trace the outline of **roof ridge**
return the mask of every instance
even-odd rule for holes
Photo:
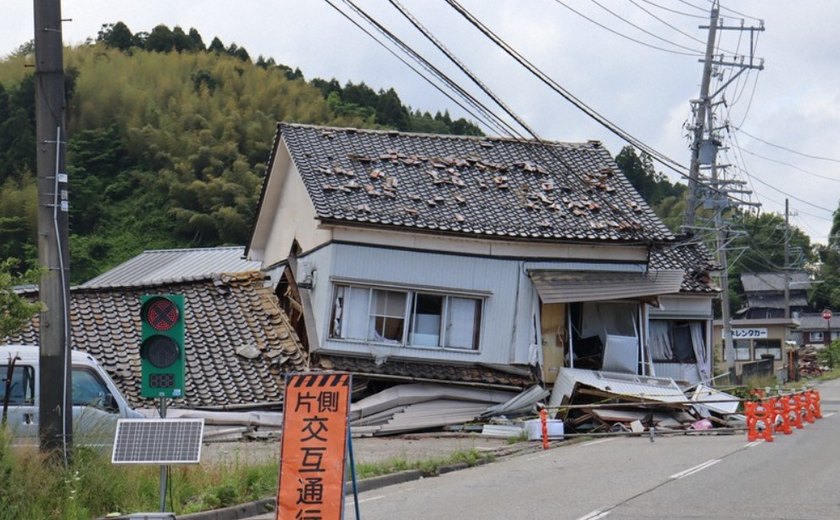
[[[215,247],[195,248],[181,248],[161,249],[157,249],[143,250],[141,254],[152,253],[159,253],[182,252],[193,252],[197,251],[204,252],[208,251],[235,250],[242,249],[244,252],[244,246],[213,246]]]
[[[291,127],[314,129],[352,133],[364,133],[394,135],[410,137],[423,137],[459,140],[492,141],[521,143],[546,144],[572,146],[586,146],[598,148],[603,146],[599,140],[576,141],[561,141],[550,139],[522,138],[497,136],[480,136],[449,134],[441,134],[422,132],[408,132],[391,129],[364,129],[352,127],[342,127],[318,125],[302,123],[294,123],[279,121],[278,127],[286,126]]]

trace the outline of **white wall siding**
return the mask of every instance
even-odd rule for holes
[[[712,304],[713,296],[689,296],[669,295],[660,297],[660,307],[651,307],[649,311],[651,319],[664,318],[705,319],[711,319],[713,316]]]
[[[343,244],[332,244],[304,259],[316,265],[319,271],[314,304],[322,346],[330,350],[371,354],[377,356],[394,356],[457,361],[495,363],[527,363],[528,340],[532,285],[521,269],[522,263],[518,261],[423,252]],[[472,294],[485,298],[482,319],[479,352],[423,348],[378,346],[360,342],[328,340],[332,288],[336,281],[353,282],[408,288],[428,288],[443,292]],[[324,256],[328,252],[329,260]]]

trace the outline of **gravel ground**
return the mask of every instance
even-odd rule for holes
[[[436,433],[432,434],[379,437],[353,438],[353,449],[356,463],[374,463],[394,459],[403,459],[409,461],[416,461],[447,457],[458,451],[467,451],[473,449],[490,452],[508,446],[508,440],[486,437],[476,434],[451,434]],[[262,441],[205,443],[202,449],[202,464],[243,464],[247,465],[262,464],[271,461],[280,461],[280,445],[278,440],[266,440]]]

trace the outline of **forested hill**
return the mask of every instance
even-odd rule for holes
[[[216,37],[207,47],[198,31],[158,26],[149,33],[132,33],[123,23],[104,26],[95,41],[65,50],[68,141],[67,152],[71,207],[70,215],[72,282],[81,282],[145,249],[246,243],[277,121],[360,127],[387,127],[407,131],[480,135],[480,129],[464,119],[452,120],[447,113],[413,111],[402,103],[394,89],[375,91],[365,85],[318,79],[306,80],[300,71],[261,57],[253,62],[246,49],[232,43],[226,46]],[[36,256],[34,81],[31,68],[24,67],[31,43],[0,62],[0,259],[13,257],[32,262]]]
[[[254,61],[245,48],[213,38],[207,46],[198,31],[160,25],[148,32],[133,33],[123,22],[105,25],[93,41],[65,50],[68,139],[67,166],[70,182],[71,281],[82,282],[146,249],[196,247],[246,243],[258,201],[259,191],[277,121],[369,128],[395,128],[402,131],[480,135],[480,128],[463,119],[452,120],[446,112],[417,111],[405,106],[393,89],[375,91],[364,84],[342,83],[334,79],[305,78],[303,72],[259,55]],[[34,79],[26,61],[33,48],[31,42],[0,62],[0,259],[20,258],[20,267],[35,264],[37,223],[35,169]],[[625,146],[615,160],[639,192],[674,231],[678,228],[684,205],[684,186],[674,184],[655,170],[649,158]],[[737,215],[748,230],[741,245],[746,252],[732,271],[737,285],[737,271],[768,270],[784,261],[779,245],[784,221],[777,215]],[[840,306],[839,282],[822,284],[818,301]],[[790,241],[812,258],[808,237],[796,229]]]

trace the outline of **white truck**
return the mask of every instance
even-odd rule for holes
[[[95,446],[112,446],[117,422],[121,418],[143,418],[142,414],[132,409],[101,365],[89,354],[74,349],[71,353],[71,381],[73,412],[73,439],[76,444]],[[39,380],[41,376],[38,347],[29,345],[1,345],[0,350],[0,414],[5,404],[6,423],[12,433],[12,445],[38,445],[39,393]],[[14,358],[14,367],[9,374],[10,361]]]

